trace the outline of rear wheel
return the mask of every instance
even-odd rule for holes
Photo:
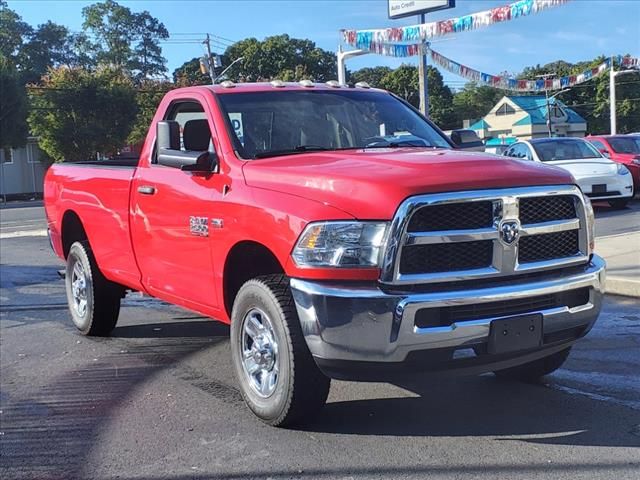
[[[282,275],[270,275],[250,280],[241,287],[236,297],[232,311],[231,340],[232,357],[236,374],[244,400],[253,413],[266,423],[275,426],[287,426],[307,419],[321,409],[328,395],[331,380],[320,372],[307,347],[292,298],[287,277]]]
[[[625,199],[623,200],[612,200],[608,201],[609,204],[612,208],[617,209],[622,209],[626,208],[627,204],[629,203],[629,199]]]
[[[572,348],[570,347],[566,349],[546,357],[521,365],[493,372],[495,375],[501,378],[512,380],[528,382],[536,382],[542,377],[551,373],[560,368],[566,360]]]
[[[74,242],[68,253],[65,279],[68,304],[74,325],[82,334],[90,336],[107,336],[114,328],[118,319],[120,308],[120,302],[123,291],[122,287],[106,279],[99,270],[88,242]]]

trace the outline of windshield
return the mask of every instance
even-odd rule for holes
[[[611,147],[616,153],[631,154],[636,154],[640,153],[640,137],[617,137],[609,139],[609,143]]]
[[[315,150],[328,150],[389,147],[429,147],[452,148],[446,139],[433,127],[410,108],[390,94],[381,92],[344,90],[340,91],[315,90],[311,91],[300,91],[260,92],[224,94],[218,96],[221,105],[229,119],[234,142],[240,156],[246,159],[250,159]]]
[[[544,162],[549,161],[556,161],[582,159],[602,158],[602,155],[589,143],[580,139],[550,139],[539,141],[531,142],[540,160]]]

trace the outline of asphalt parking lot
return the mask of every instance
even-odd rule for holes
[[[118,325],[111,338],[91,339],[78,335],[67,315],[63,283],[56,272],[62,265],[49,249],[40,207],[2,209],[0,231],[0,476],[4,479],[133,479],[252,478],[269,479],[472,478],[637,479],[640,466],[640,314],[638,299],[608,296],[601,317],[591,333],[577,345],[565,366],[538,385],[502,382],[491,376],[420,380],[396,385],[333,382],[327,407],[317,419],[297,429],[285,430],[264,426],[247,411],[237,390],[229,359],[228,328],[192,313],[132,294],[125,301]],[[611,235],[630,231],[640,226],[640,201],[622,212],[598,209],[597,235]]]

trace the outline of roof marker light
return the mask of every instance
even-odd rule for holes
[[[301,86],[307,88],[311,88],[315,86],[312,80],[306,79],[304,79],[299,82],[300,87]]]
[[[331,80],[326,82],[326,85],[333,88],[341,88],[341,84],[337,81],[335,80]]]
[[[220,86],[221,86],[224,88],[233,88],[236,86],[234,82],[229,80],[224,80],[226,81],[221,82]]]
[[[286,86],[285,84],[282,80],[276,79],[270,82],[270,83],[273,87],[278,88],[282,88]]]
[[[357,82],[354,87],[367,89],[371,88],[369,84],[368,83],[363,81],[364,82]]]

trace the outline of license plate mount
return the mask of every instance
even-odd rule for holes
[[[497,354],[506,353],[534,348],[541,346],[543,341],[543,319],[542,314],[530,314],[494,320],[490,323],[490,332],[488,346],[488,353],[493,354]]]
[[[607,185],[605,184],[596,184],[592,185],[592,193],[597,194],[606,193],[607,191]]]

